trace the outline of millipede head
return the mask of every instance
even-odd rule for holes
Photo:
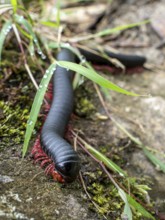
[[[80,168],[79,162],[77,161],[71,161],[65,162],[67,161],[63,162],[62,162],[55,165],[55,168],[60,175],[61,173],[61,175],[64,179],[67,182],[71,182],[75,180],[79,172]]]

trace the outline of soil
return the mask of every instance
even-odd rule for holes
[[[111,46],[123,52],[128,53],[128,52],[147,56],[147,62],[144,69],[133,69],[125,73],[110,74],[106,71],[105,77],[123,88],[145,96],[133,97],[120,94],[112,91],[108,91],[109,97],[104,96],[109,111],[112,117],[129,131],[133,135],[141,140],[144,144],[150,148],[161,161],[165,163],[165,134],[164,129],[165,113],[165,92],[164,94],[165,82],[164,72],[165,66],[165,48],[163,43],[165,38],[164,17],[165,2],[160,0],[155,1],[139,0],[141,1],[128,0],[126,1],[117,1],[108,7],[106,14],[91,31],[99,31],[106,27],[111,28],[116,26],[140,21],[144,19],[150,19],[150,23],[134,29],[129,29],[108,38],[100,39],[96,39],[96,43],[103,44],[107,48]],[[45,175],[43,170],[37,165],[33,163],[29,153],[23,161],[21,159],[21,153],[23,138],[16,142],[17,131],[13,135],[8,134],[7,141],[1,136],[0,159],[0,219],[24,219],[31,220],[74,219],[91,220],[104,219],[103,214],[98,214],[97,210],[92,207],[91,202],[84,191],[80,179],[76,180],[74,183],[63,185],[55,182],[50,178]],[[135,144],[110,120],[105,117],[97,117],[106,115],[91,81],[86,83],[76,91],[77,103],[81,94],[86,98],[91,107],[89,112],[82,113],[77,111],[78,118],[74,119],[73,123],[75,129],[79,129],[83,134],[84,139],[98,150],[105,151],[107,156],[112,159],[128,172],[129,176],[136,177],[139,182],[144,182],[151,187],[148,200],[150,200],[154,203],[153,210],[159,214],[158,219],[165,219],[165,175],[149,161],[142,150]],[[23,91],[18,88],[17,81],[7,80],[1,87],[1,93],[4,101],[8,102],[12,99],[18,105],[25,107],[29,110],[35,91],[30,83],[30,92],[28,100],[24,105],[24,99],[15,98],[17,94],[26,94],[26,79],[23,78]],[[78,149],[82,163],[82,172],[87,186],[90,186],[90,176],[93,171],[96,175],[100,168],[92,159],[84,153],[82,149]],[[122,208],[116,209],[105,215],[108,219],[121,219]],[[90,25],[82,22],[79,28],[80,35],[91,26],[98,15],[95,13],[95,19],[90,21]],[[75,29],[77,25],[71,20],[68,27]],[[106,6],[105,0],[103,1],[100,14],[105,10]],[[95,9],[97,2],[90,1],[89,5]],[[0,119],[4,119],[3,108],[0,112]],[[15,79],[19,76],[15,75],[8,78]],[[105,175],[99,182],[104,182]],[[76,11],[81,6],[76,5]],[[146,219],[141,217],[136,217],[136,219]],[[21,131],[26,128],[22,127]],[[17,67],[14,71],[18,71]],[[33,140],[30,145],[32,146]]]

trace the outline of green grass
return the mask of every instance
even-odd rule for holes
[[[18,5],[17,0],[10,0],[11,2],[12,7],[13,5],[13,12],[16,13],[17,11]]]
[[[126,91],[128,90],[123,89],[111,82],[100,75],[95,71],[93,69],[85,67],[75,63],[64,61],[58,61],[57,63],[58,65],[67,69],[69,69],[86,77],[92,81],[105,88],[107,88],[114,91],[127,95],[134,96],[139,96],[139,95],[132,92]]]

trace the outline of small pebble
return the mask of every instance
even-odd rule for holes
[[[3,183],[7,183],[15,181],[13,180],[15,179],[10,178],[9,176],[5,176],[4,174],[4,176],[0,175],[0,182]]]

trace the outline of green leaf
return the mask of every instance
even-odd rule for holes
[[[34,32],[31,24],[30,24],[28,20],[27,20],[22,16],[20,16],[17,14],[16,13],[14,17],[16,22],[23,25],[26,30],[30,33],[31,38],[36,46],[37,47],[37,51],[39,55],[41,55],[42,58],[45,59],[45,56],[42,51],[37,38],[35,33]]]
[[[31,25],[27,19],[25,19],[21,14],[21,16],[17,14],[15,14],[14,17],[16,22],[24,26],[24,27],[30,34],[34,41],[35,38],[36,40],[36,36],[34,32],[33,33],[33,29]]]
[[[156,158],[154,154],[153,155],[150,151],[149,152],[145,146],[143,149],[143,150],[145,154],[153,164],[165,173],[165,164],[157,158]]]
[[[33,131],[34,129],[35,124],[37,120],[38,115],[41,107],[48,84],[56,68],[56,64],[54,62],[46,71],[43,77],[39,86],[39,88],[34,99],[34,102],[33,102],[30,114],[29,119],[27,123],[26,131],[25,136],[23,148],[23,157],[24,157],[28,149],[29,142]]]
[[[128,202],[126,193],[120,188],[119,187],[118,192],[119,194],[122,199],[123,200],[125,204],[124,209],[124,211],[122,215],[123,216],[127,219],[130,220],[132,220],[132,212],[130,206]]]
[[[129,24],[124,25],[115,27],[116,28],[106,29],[95,34],[91,34],[86,36],[80,37],[78,38],[77,36],[75,40],[77,41],[75,42],[80,41],[86,40],[89,39],[87,40],[91,39],[104,36],[113,34],[117,32],[132,28],[145,24],[150,22],[150,20],[143,20],[145,21],[135,23]],[[74,43],[74,38],[73,41]]]
[[[16,13],[18,4],[17,5],[17,0],[11,0],[11,5],[12,3],[14,13]]]
[[[115,33],[121,31],[132,28],[145,24],[151,22],[148,20],[143,20],[145,21],[130,24],[119,26],[116,27],[111,29],[107,29],[97,33],[93,36],[98,37],[99,37]]]
[[[128,201],[130,205],[134,208],[145,217],[151,220],[151,219],[155,220],[155,218],[142,206],[129,195],[127,194],[126,193]]]
[[[86,143],[84,143],[85,147],[90,151],[90,153],[94,155],[98,160],[103,162],[107,167],[115,172],[119,173],[121,177],[122,176],[126,176],[126,174],[124,170],[123,170],[116,164],[104,155],[88,144]]]
[[[17,25],[18,30],[26,37],[30,39],[31,41],[32,39],[32,38],[30,34],[28,34],[23,28],[22,29],[20,25]]]
[[[56,17],[57,25],[60,26],[60,0],[58,0],[56,4],[57,12],[57,13]]]
[[[67,69],[71,69],[71,70],[76,72],[86,77],[96,83],[103,87],[110,89],[123,94],[134,96],[140,96],[137,94],[133,93],[121,88],[110,81],[106,79],[90,68],[87,68],[81,65],[74,63],[66,61],[58,61],[57,63],[58,65]]]
[[[40,23],[46,26],[51,27],[58,27],[58,24],[54,22],[48,21],[41,21]]]
[[[3,26],[0,33],[0,65],[1,63],[1,58],[2,50],[4,43],[6,37],[12,27],[12,23],[10,20],[6,22]]]

